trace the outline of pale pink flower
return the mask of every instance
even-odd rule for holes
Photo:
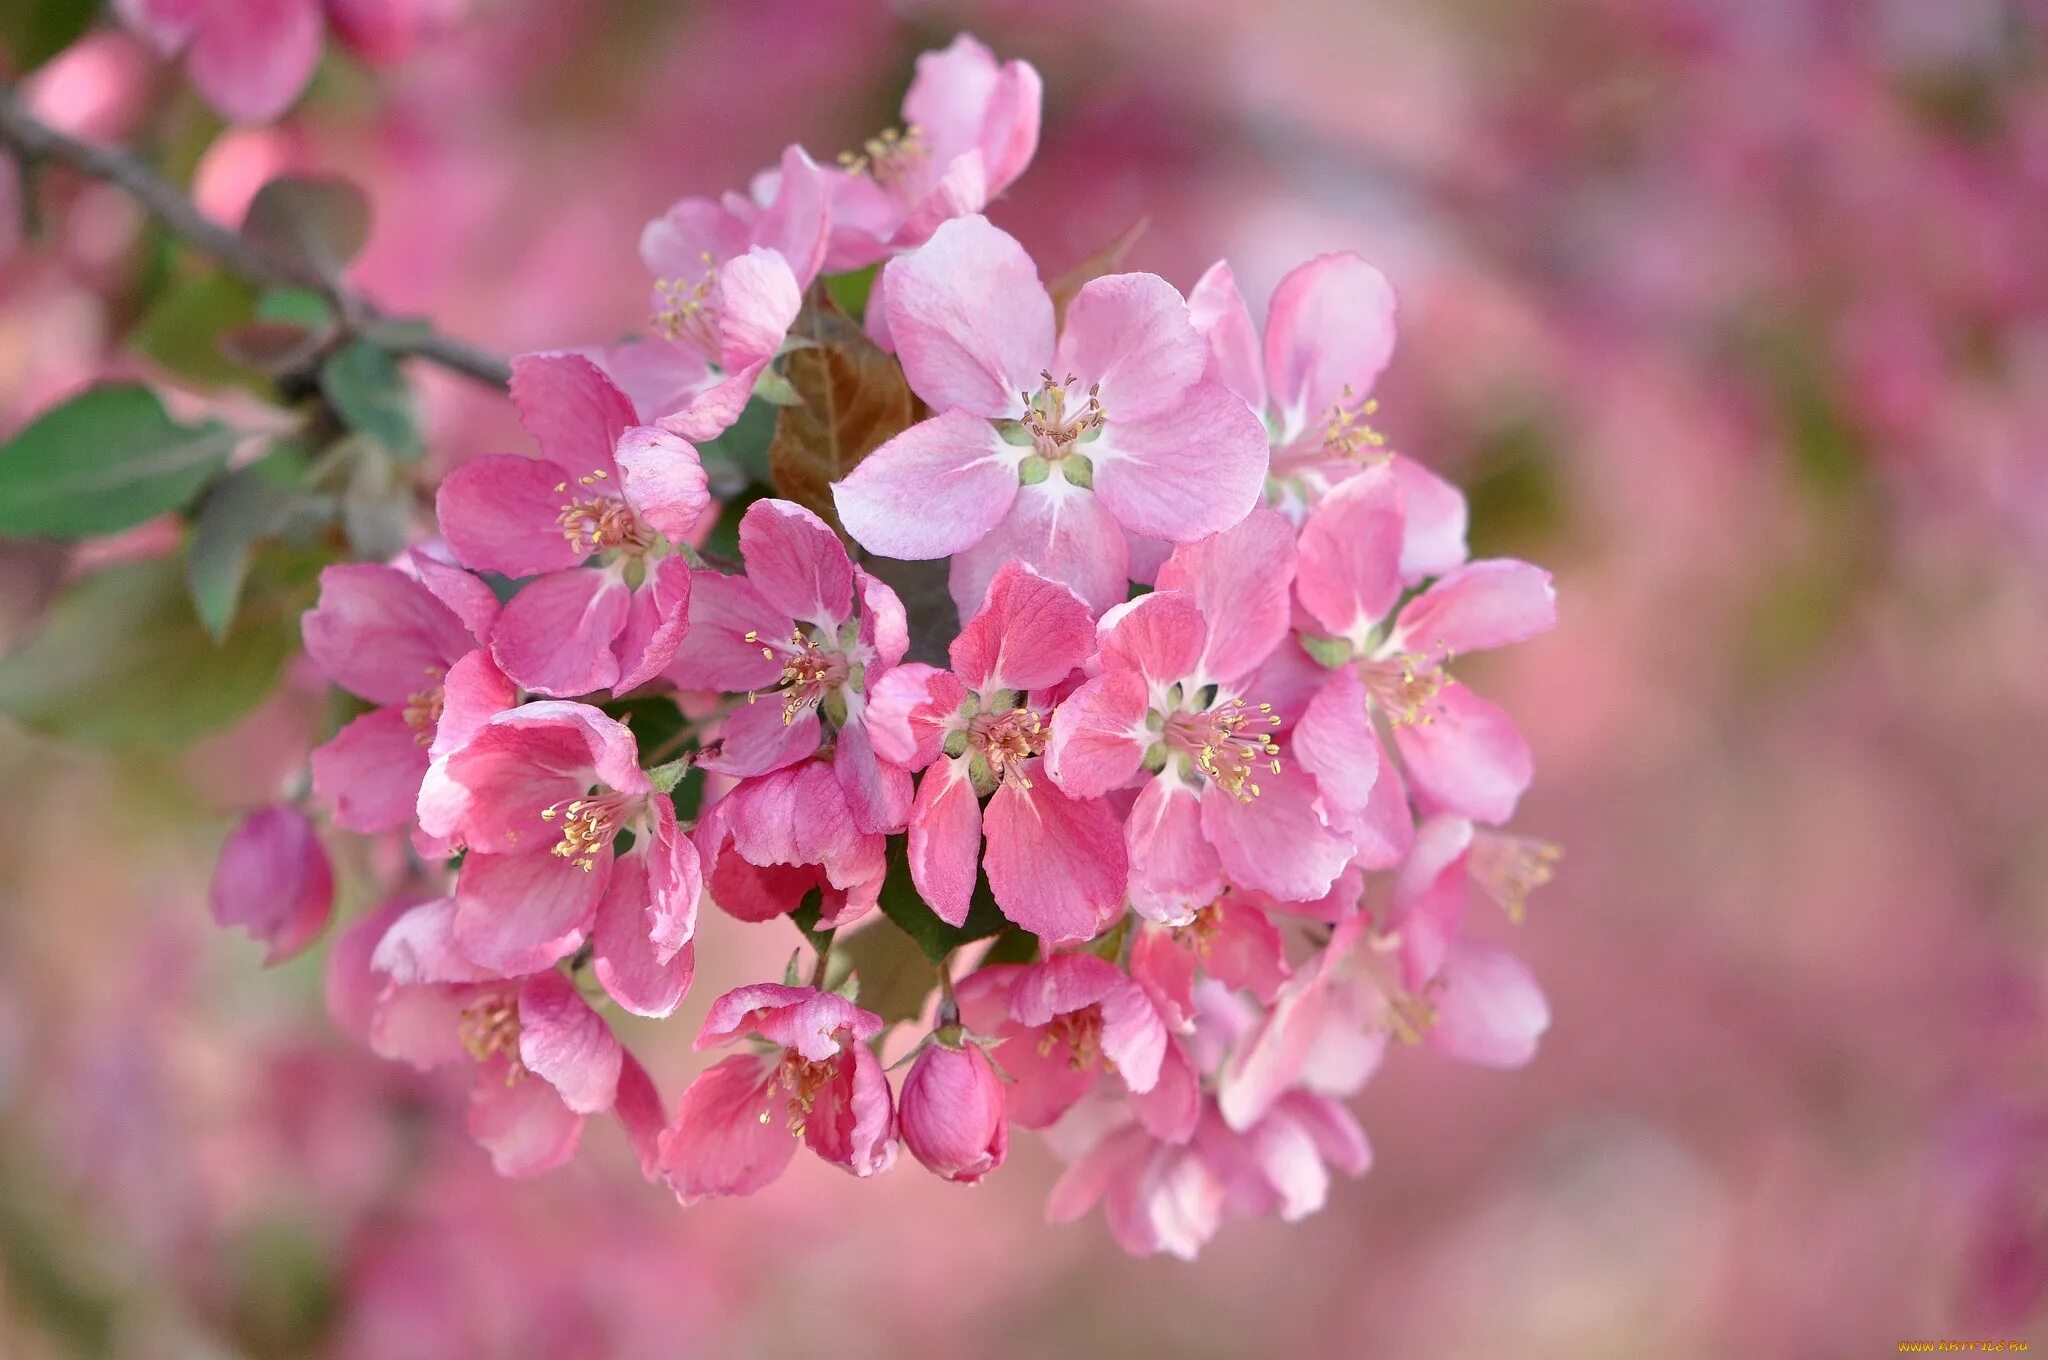
[[[1291,971],[1280,933],[1266,913],[1240,893],[1226,893],[1196,911],[1190,921],[1176,927],[1147,922],[1134,932],[1129,963],[1130,976],[1143,987],[1171,1028],[1182,1031],[1193,1024],[1197,1013],[1196,986],[1199,975],[1251,993],[1261,1002],[1270,1004]]]
[[[999,567],[1018,559],[1069,585],[1098,613],[1127,598],[1129,533],[1182,544],[1235,525],[1257,504],[1268,457],[1258,417],[1221,383],[1204,379],[1205,349],[1179,293],[1157,275],[1121,274],[1091,279],[1070,302],[1056,343],[1052,302],[1024,248],[978,215],[946,221],[923,247],[890,262],[883,271],[888,326],[910,385],[936,414],[881,446],[834,488],[839,515],[851,537],[872,552],[906,560],[951,557],[950,589],[963,616],[974,611]]]
[[[320,0],[117,0],[116,8],[123,21],[165,56],[183,54],[189,78],[206,100],[232,121],[264,123],[281,115],[304,90],[322,54],[324,24]]]
[[[699,571],[693,578],[688,630],[665,674],[680,688],[747,693],[749,703],[732,710],[719,724],[718,746],[699,762],[709,770],[741,777],[763,774],[804,760],[830,739],[834,767],[859,831],[887,833],[902,829],[911,799],[910,779],[902,770],[878,763],[867,729],[867,696],[882,677],[901,660],[909,640],[903,607],[890,587],[853,565],[840,538],[815,514],[786,500],[764,499],[749,507],[738,529],[745,576]]]
[[[592,938],[612,962],[601,978],[631,1010],[667,1014],[687,984],[701,875],[695,847],[678,831],[672,802],[640,768],[631,730],[595,709],[569,702],[541,701],[497,714],[459,748],[434,761],[421,788],[418,813],[424,830],[466,848],[454,899],[453,939],[470,961],[497,974],[515,976],[548,967]],[[630,854],[616,858],[613,841],[628,828],[636,835]]]
[[[1272,448],[1267,495],[1296,524],[1330,488],[1369,467],[1388,463],[1410,506],[1401,558],[1402,578],[1410,582],[1449,570],[1465,560],[1468,511],[1462,492],[1410,458],[1386,450],[1384,438],[1370,423],[1378,407],[1371,390],[1393,354],[1396,298],[1384,275],[1353,252],[1319,256],[1289,273],[1274,290],[1263,339],[1226,263],[1212,265],[1189,295],[1190,315],[1209,345],[1209,376],[1226,384],[1263,417]]]
[[[265,947],[265,964],[276,964],[300,952],[323,932],[333,910],[334,882],[330,860],[311,822],[295,808],[279,805],[259,809],[244,819],[228,837],[217,858],[210,890],[211,913],[217,926],[239,926]]]
[[[830,273],[857,269],[924,242],[944,220],[979,212],[1021,175],[1037,151],[1044,92],[1039,74],[1029,63],[1013,60],[999,65],[987,46],[963,32],[945,49],[921,54],[902,108],[903,126],[868,141],[860,154],[842,157],[840,167],[825,171],[831,206],[831,236],[825,267]]]
[[[950,1040],[936,1035],[919,1053],[903,1080],[899,1100],[899,1121],[905,1147],[928,1169],[947,1180],[973,1185],[1001,1166],[1007,1154],[1008,1124],[1003,1085],[982,1048],[970,1038]]]
[[[1279,714],[1247,690],[1248,681],[1287,631],[1294,556],[1292,532],[1280,515],[1260,509],[1233,529],[1177,550],[1160,572],[1160,589],[1102,617],[1099,672],[1061,703],[1053,715],[1045,765],[1055,783],[1080,798],[1142,784],[1125,826],[1132,906],[1154,920],[1182,924],[1230,883],[1285,900],[1312,901],[1327,892],[1352,855],[1351,839],[1327,820],[1313,781],[1283,757]]]
[[[479,643],[488,637],[499,612],[497,600],[484,581],[417,550],[402,557],[400,565],[342,564],[323,569],[318,604],[301,619],[307,654],[331,682],[377,706],[350,721],[310,756],[313,788],[342,828],[368,834],[397,830],[413,821],[419,788],[431,756],[454,748],[491,715],[514,704],[515,689]]]
[[[882,1019],[839,996],[805,987],[759,984],[735,989],[715,1001],[695,1044],[699,1050],[748,1038],[764,1041],[769,1050],[726,1058],[700,1074],[684,1094],[676,1120],[660,1140],[660,1169],[685,1205],[709,1196],[751,1194],[781,1176],[801,1138],[823,1159],[862,1178],[888,1170],[896,1154],[894,1110],[886,1077],[868,1042],[882,1031]]]
[[[1073,798],[1041,774],[1053,687],[1064,683],[1094,650],[1094,628],[1088,608],[1070,589],[1016,562],[998,572],[983,604],[950,645],[950,672],[919,664],[904,665],[884,676],[872,697],[871,731],[882,760],[923,772],[909,819],[908,860],[918,890],[940,919],[959,926],[969,913],[980,860],[996,903],[1007,918],[1051,943],[1092,938],[1122,909],[1128,867],[1115,809],[1099,797]]]
[[[1374,725],[1375,716],[1391,727],[1409,782],[1426,803],[1494,824],[1508,820],[1533,774],[1529,748],[1506,714],[1450,677],[1452,657],[1536,637],[1555,625],[1555,596],[1549,573],[1518,560],[1488,560],[1460,565],[1394,611],[1402,596],[1403,491],[1391,471],[1380,467],[1337,486],[1312,513],[1302,530],[1295,593],[1313,628],[1303,646],[1331,669],[1292,732],[1295,753],[1362,846],[1379,846],[1378,868],[1397,857],[1406,838],[1406,815]]]
[[[491,653],[504,672],[529,690],[559,696],[632,689],[661,673],[688,625],[690,569],[674,552],[710,503],[706,479],[694,448],[670,432],[638,425],[631,403],[590,360],[571,354],[536,354],[514,360],[512,391],[522,422],[541,449],[541,458],[494,454],[461,464],[443,481],[436,504],[441,528],[457,558],[470,569],[531,578],[507,604],[490,633]]]
[[[687,197],[644,228],[640,256],[656,280],[651,303],[653,337],[604,350],[600,362],[632,399],[641,416],[696,442],[715,437],[739,418],[759,377],[779,351],[824,258],[830,221],[825,182],[817,166],[799,146],[787,147],[777,168],[757,176],[750,196],[730,193],[719,199]]]

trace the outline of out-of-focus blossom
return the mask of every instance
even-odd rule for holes
[[[222,927],[239,926],[266,948],[265,963],[277,963],[301,951],[324,931],[333,907],[334,881],[329,857],[308,817],[293,807],[278,805],[257,810],[242,821],[223,846],[216,863],[210,895],[213,920]]]

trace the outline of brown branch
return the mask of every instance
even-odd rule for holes
[[[369,301],[307,263],[276,251],[263,243],[218,224],[202,214],[185,193],[130,152],[82,141],[42,122],[22,106],[9,86],[0,82],[0,144],[12,148],[27,166],[48,160],[124,191],[175,236],[243,279],[260,285],[308,288],[327,296],[349,331],[377,341],[396,354],[423,359],[484,384],[503,389],[509,386],[510,368],[503,359],[425,327],[399,324]]]

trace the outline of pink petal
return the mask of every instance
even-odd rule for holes
[[[689,624],[665,675],[680,689],[745,693],[773,686],[781,674],[781,662],[770,655],[764,657],[762,638],[787,639],[794,624],[787,614],[779,614],[744,577],[699,570],[693,574],[688,613]]]
[[[350,924],[329,947],[323,977],[323,998],[329,1018],[340,1032],[367,1045],[379,1000],[389,980],[371,967],[375,951],[390,926],[420,900],[416,894],[399,894]]]
[[[973,692],[987,694],[1004,689],[1026,691],[1050,686],[1064,679],[1095,650],[1095,627],[1089,608],[1069,587],[1040,575],[1021,563],[1011,562],[996,573],[980,606],[950,645],[949,655],[955,675]]]
[[[1276,1106],[1307,1132],[1323,1161],[1353,1177],[1363,1174],[1372,1164],[1371,1148],[1363,1131],[1349,1109],[1339,1102],[1307,1091],[1293,1091],[1282,1096]]]
[[[1074,374],[1080,391],[1098,390],[1102,405],[1119,424],[1162,414],[1181,404],[1187,389],[1201,377],[1208,357],[1205,345],[1189,320],[1187,304],[1171,284],[1153,274],[1102,275],[1085,283],[1069,303],[1053,367],[1057,375]]]
[[[788,1166],[797,1144],[787,1127],[772,1063],[752,1054],[724,1059],[699,1075],[684,1093],[676,1121],[661,1140],[660,1167],[669,1184],[686,1206],[710,1195],[750,1195],[776,1180]]]
[[[825,182],[819,167],[799,145],[786,147],[780,159],[774,198],[753,229],[754,242],[780,254],[791,268],[800,289],[809,286],[822,265],[829,238],[830,208]]]
[[[1198,1075],[1180,1043],[1167,1037],[1157,1080],[1149,1089],[1130,1098],[1140,1123],[1156,1138],[1171,1143],[1184,1143],[1193,1136],[1200,1113],[1202,1097]]]
[[[659,338],[631,341],[593,353],[593,357],[628,395],[643,422],[661,422],[690,406],[695,396],[711,384],[712,378],[707,359],[697,349]],[[676,430],[686,441],[694,436],[707,438],[718,432]]]
[[[1098,497],[1055,474],[1039,484],[1017,488],[1015,496],[1006,499],[1007,512],[982,540],[955,555],[949,571],[949,590],[962,616],[971,615],[984,598],[997,572],[1011,560],[1020,561],[1047,577],[1070,587],[1092,610],[1098,613],[1125,599],[1128,590],[1127,550],[1123,531]]]
[[[1198,280],[1187,298],[1190,322],[1207,343],[1209,354],[1206,375],[1228,387],[1256,412],[1264,412],[1267,404],[1261,337],[1228,263],[1217,261]]]
[[[331,740],[310,753],[313,791],[332,812],[336,825],[365,835],[397,830],[414,820],[420,783],[428,764],[428,751],[400,708],[385,706],[351,720]]]
[[[801,309],[801,288],[789,263],[776,251],[757,247],[721,265],[714,291],[719,349],[715,358],[728,375],[754,370],[774,357]],[[754,379],[746,379],[749,390]]]
[[[435,727],[428,755],[436,760],[466,744],[492,717],[513,707],[517,698],[516,689],[484,649],[478,649],[458,660],[450,668],[443,686],[441,715]]]
[[[1105,619],[1106,627],[1100,641],[1101,663],[1110,671],[1120,671],[1140,677],[1153,693],[1164,690],[1193,676],[1208,648],[1208,625],[1200,607],[1187,592],[1168,590],[1145,595]]]
[[[1295,555],[1294,532],[1286,520],[1275,512],[1260,507],[1233,528],[1176,548],[1154,583],[1159,590],[1184,590],[1194,599],[1208,625],[1207,645],[1200,664],[1201,675],[1209,681],[1236,681],[1253,672],[1290,632]]]
[[[1331,672],[1321,689],[1317,691],[1289,738],[1290,755],[1314,780],[1321,795],[1340,815],[1355,816],[1367,808],[1382,770],[1378,739],[1373,729],[1366,686],[1353,668]]]
[[[649,903],[646,911],[649,936],[655,947],[655,959],[666,966],[693,939],[703,888],[703,870],[697,847],[677,826],[673,802],[659,795],[650,802],[653,814],[648,859]]]
[[[839,729],[832,767],[846,799],[846,805],[858,830],[886,836],[904,830],[913,800],[912,778],[906,770],[878,761],[865,722],[851,720]]]
[[[260,809],[245,819],[222,845],[209,892],[214,923],[224,928],[238,926],[266,946],[265,965],[278,963],[302,950],[323,931],[331,915],[334,885],[331,864],[310,821],[298,810],[280,805]]]
[[[639,1160],[643,1177],[652,1180],[659,1174],[660,1144],[667,1125],[667,1117],[660,1094],[646,1071],[630,1053],[624,1053],[614,1110]]]
[[[1358,640],[1389,613],[1402,590],[1399,564],[1402,530],[1400,491],[1390,472],[1375,467],[1338,485],[1311,513],[1301,532],[1295,592],[1303,606],[1330,635]]]
[[[639,517],[675,544],[686,542],[710,505],[708,481],[695,447],[679,436],[658,426],[635,425],[619,438],[615,453],[623,495]]]
[[[268,122],[283,113],[305,88],[319,60],[325,27],[316,0],[242,0],[231,7],[212,9],[199,26],[187,56],[187,69],[195,87],[231,121]]]
[[[568,487],[576,485],[565,468],[545,460],[506,455],[489,455],[464,461],[445,477],[437,494],[436,511],[442,533],[461,564],[471,570],[496,572],[511,577],[524,577],[562,570],[579,564],[585,555],[566,538],[558,517],[572,498]]]
[[[1106,800],[1071,800],[1048,780],[1034,779],[1028,789],[1006,780],[990,801],[983,821],[987,843],[985,865],[993,895],[1008,919],[1040,936],[1047,945],[1092,938],[1121,908],[1129,870],[1120,822]]]
[[[579,354],[558,352],[520,355],[512,363],[511,394],[522,425],[548,461],[570,471],[572,484],[582,477],[602,474],[601,481],[618,477],[613,453],[621,435],[639,422],[631,401],[593,361]]]
[[[454,933],[456,909],[453,898],[436,898],[411,907],[392,921],[375,946],[370,962],[372,968],[402,986],[487,982],[492,975],[461,954]]]
[[[1193,991],[1196,974],[1196,959],[1194,951],[1182,945],[1174,929],[1156,924],[1145,924],[1134,932],[1128,967],[1130,975],[1145,991],[1169,1028],[1180,1032],[1191,1026],[1197,1013]]]
[[[1394,736],[1413,786],[1432,803],[1482,822],[1498,825],[1510,819],[1521,795],[1533,778],[1533,758],[1526,742],[1504,711],[1454,681],[1437,694],[1429,720],[1396,727]]]
[[[404,704],[413,693],[438,689],[447,666],[474,648],[474,641],[458,617],[418,581],[394,567],[359,563],[330,566],[322,570],[318,605],[303,616],[302,631],[308,654],[332,682],[377,705]]]
[[[502,1058],[480,1066],[473,1084],[468,1115],[469,1133],[490,1155],[494,1169],[502,1176],[521,1178],[538,1175],[567,1163],[574,1156],[583,1123],[548,1082],[512,1079]]]
[[[1180,543],[1227,529],[1245,517],[1260,501],[1270,459],[1268,438],[1260,419],[1240,398],[1217,382],[1197,381],[1163,409],[1126,419],[1113,409],[1098,441],[1083,447],[1095,463],[1095,490],[1118,521],[1130,532]]]
[[[695,1046],[700,1050],[750,1034],[794,1050],[810,1061],[822,1062],[878,1034],[884,1026],[880,1018],[843,997],[813,988],[763,983],[736,988],[714,1001]]]
[[[644,856],[633,854],[616,860],[592,930],[595,975],[608,994],[630,1013],[660,1019],[672,1013],[688,989],[694,970],[694,950],[687,942],[663,962],[650,936],[648,870]]]
[[[888,327],[911,388],[937,413],[958,410],[991,419],[1022,414],[1022,391],[1039,386],[1038,375],[1054,354],[1053,307],[1031,259],[1015,240],[977,215],[943,222],[923,245],[886,265]]]
[[[527,689],[547,695],[572,696],[609,688],[619,679],[619,663],[612,646],[626,628],[632,608],[632,594],[618,576],[596,569],[576,567],[542,576],[523,587],[504,608],[490,639],[492,657],[506,674]]]
[[[1265,345],[1266,367],[1273,402],[1289,431],[1297,430],[1341,401],[1348,405],[1364,399],[1391,357],[1395,335],[1395,297],[1385,277],[1353,252],[1320,256],[1294,270],[1276,287],[1269,308]]]
[[[1216,850],[1225,874],[1234,882],[1283,900],[1311,901],[1326,894],[1353,853],[1349,839],[1326,824],[1317,808],[1314,782],[1304,773],[1287,769],[1279,774],[1264,774],[1258,779],[1260,794],[1247,800],[1237,799],[1212,783],[1202,793],[1202,828]]]
[[[854,571],[854,580],[859,602],[861,642],[874,650],[878,664],[870,668],[870,688],[880,672],[896,666],[908,651],[909,641],[907,612],[895,591],[885,582],[856,567]]]
[[[1472,842],[1473,825],[1462,818],[1439,816],[1419,826],[1410,853],[1397,871],[1394,889],[1395,908],[1388,926],[1398,934],[1405,986],[1418,992],[1441,972],[1449,952],[1461,934],[1468,883],[1464,860]]]
[[[371,1050],[381,1058],[404,1063],[423,1071],[468,1058],[459,1034],[465,1010],[474,998],[473,989],[436,986],[386,986],[378,999],[369,1034]],[[507,1070],[500,1061],[500,1072]]]
[[[1406,455],[1395,454],[1389,464],[1402,493],[1405,528],[1400,567],[1403,581],[1411,584],[1428,577],[1442,575],[1464,562],[1468,555],[1466,540],[1469,512],[1464,494],[1455,486]]]
[[[982,812],[963,758],[941,761],[926,770],[909,817],[908,862],[917,891],[940,919],[953,926],[962,925],[968,914],[975,885],[982,841]]]
[[[906,663],[891,669],[868,689],[865,722],[878,756],[907,770],[919,770],[938,757],[951,720],[968,696],[966,689],[952,673],[923,663]]]
[[[505,976],[516,976],[549,967],[581,946],[609,878],[609,849],[593,871],[580,870],[568,861],[539,848],[518,854],[470,854],[464,861],[457,884],[457,941],[470,960]]]
[[[569,1109],[585,1114],[609,1110],[616,1092],[623,1051],[607,1023],[588,1005],[562,973],[550,970],[526,979],[518,996],[520,1062],[530,1071],[554,1086]]]
[[[688,628],[692,573],[682,558],[670,556],[654,562],[640,586],[631,592],[626,622],[613,645],[619,672],[610,685],[615,694],[624,694],[658,677],[671,662]]]
[[[744,253],[750,247],[748,224],[722,202],[701,196],[682,199],[673,205],[663,217],[650,221],[643,229],[638,246],[643,264],[657,279],[695,285],[711,268]]]
[[[1168,1041],[1164,1024],[1144,991],[1110,963],[1089,954],[1063,954],[1031,968],[1019,978],[1011,998],[1012,1017],[1020,1024],[1037,1027],[1048,1023],[1056,1016],[1099,1004],[1103,1020],[1102,1044],[1104,1055],[1113,1061],[1126,1086],[1133,1092],[1146,1092],[1156,1084]]]
[[[1126,840],[1132,871],[1130,890],[1133,907],[1149,919],[1174,923],[1186,921],[1199,909],[1215,899],[1222,888],[1222,865],[1203,830],[1200,794],[1170,772],[1146,781],[1126,822]]]
[[[1486,1067],[1515,1068],[1530,1062],[1550,1019],[1546,999],[1525,965],[1504,950],[1468,938],[1453,944],[1433,997],[1437,1020],[1426,1036],[1430,1046],[1455,1058]]]
[[[1138,774],[1145,752],[1157,737],[1146,726],[1149,703],[1145,681],[1129,670],[1114,670],[1087,681],[1054,709],[1044,761],[1045,770],[1055,782],[1072,797],[1093,798],[1128,784]]]
[[[401,565],[414,574],[423,586],[458,618],[475,640],[487,637],[500,609],[500,601],[487,583],[450,561],[445,561],[423,548],[415,547],[400,558]]]
[[[697,762],[713,772],[741,777],[760,775],[795,764],[816,752],[821,740],[820,721],[815,711],[806,710],[785,722],[783,705],[772,695],[763,701],[736,705],[719,723],[719,744],[714,755],[708,752]]]
[[[813,513],[789,501],[763,498],[750,506],[740,522],[739,539],[749,579],[761,596],[779,613],[832,632],[851,615],[853,568],[844,546],[830,528]]]
[[[1418,653],[1438,658],[1500,647],[1538,636],[1556,626],[1555,592],[1549,572],[1520,561],[1497,559],[1471,563],[1453,570],[1407,604],[1400,612],[1389,645],[1393,650]]]
[[[843,480],[833,485],[835,508],[849,535],[870,552],[899,559],[920,560],[945,557],[975,546],[1003,520],[1019,490],[1017,467],[1026,450],[1005,443],[985,418],[963,411],[951,409],[907,429],[872,452]]]
[[[895,1114],[890,1087],[876,1056],[865,1044],[854,1044],[835,1061],[836,1076],[816,1093],[815,1102],[802,1121],[805,1140],[822,1159],[863,1178],[888,1170],[895,1160]]]

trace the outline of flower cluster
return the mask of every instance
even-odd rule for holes
[[[655,282],[648,339],[518,359],[511,394],[538,452],[466,462],[439,487],[439,534],[389,563],[329,567],[303,630],[311,661],[364,708],[312,756],[311,796],[343,830],[403,842],[415,869],[388,905],[350,928],[330,956],[331,1000],[387,1057],[474,1068],[471,1129],[505,1175],[535,1174],[572,1156],[586,1115],[616,1115],[648,1174],[688,1201],[763,1188],[803,1145],[861,1178],[889,1170],[900,1145],[935,1175],[971,1184],[1003,1164],[1011,1125],[1043,1131],[1070,1165],[1049,1207],[1062,1220],[1101,1204],[1125,1249],[1192,1256],[1227,1215],[1313,1212],[1334,1169],[1359,1174],[1371,1153],[1348,1105],[1396,1039],[1498,1068],[1528,1061],[1548,1016],[1530,973],[1466,919],[1475,891],[1518,919],[1557,851],[1504,829],[1531,777],[1531,754],[1507,715],[1454,675],[1467,654],[1536,637],[1555,621],[1549,575],[1517,560],[1467,561],[1463,497],[1376,432],[1372,391],[1394,343],[1394,298],[1383,276],[1352,254],[1313,259],[1276,289],[1262,327],[1220,263],[1186,296],[1150,273],[1096,276],[1057,302],[1028,254],[979,211],[1026,167],[1037,141],[1039,78],[966,38],[921,59],[902,127],[828,168],[794,146],[742,196],[680,202],[641,238]],[[791,329],[849,276],[867,285],[858,341],[916,398],[908,418],[806,505],[792,492],[727,507],[738,561],[710,549],[710,449],[753,403],[798,400],[783,370],[817,342]],[[728,1051],[669,1106],[604,1015],[670,1016],[692,983],[700,902],[743,922],[794,921],[811,962],[716,999],[696,1045]],[[333,889],[319,841],[298,810],[263,810],[223,855],[215,912],[289,954],[325,926]],[[944,587],[912,606],[885,580],[915,561],[944,561]],[[861,975],[890,958],[930,984],[883,1000]]]

